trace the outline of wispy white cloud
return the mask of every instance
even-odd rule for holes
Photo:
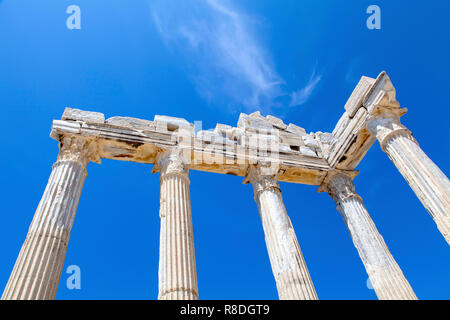
[[[291,107],[296,106],[300,106],[306,103],[310,98],[313,94],[317,86],[320,82],[322,79],[323,74],[316,74],[316,68],[315,68],[306,86],[301,89],[294,92],[290,95],[291,99],[290,104],[289,104]]]
[[[258,21],[248,16],[227,0],[186,0],[182,1],[152,0],[151,4],[153,21],[160,36],[169,48],[176,48],[187,60],[191,69],[190,75],[199,93],[209,100],[216,99],[226,96],[230,98],[235,102],[246,107],[261,107],[270,108],[278,103],[280,98],[289,96],[284,92],[285,82],[277,72],[269,53],[254,30]],[[322,78],[314,75],[306,87],[296,92],[291,95],[291,106],[295,102],[294,95],[299,102],[297,106],[306,102]]]

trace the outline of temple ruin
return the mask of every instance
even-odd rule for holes
[[[285,209],[278,181],[318,186],[318,192],[327,192],[336,203],[379,299],[418,299],[375,226],[352,182],[358,173],[357,167],[376,140],[404,177],[430,214],[446,241],[450,244],[450,184],[448,178],[425,154],[409,130],[399,120],[406,112],[396,99],[395,89],[386,73],[382,72],[376,79],[365,77],[361,79],[345,106],[345,111],[332,132],[307,133],[304,129],[294,124],[287,124],[273,116],[264,117],[258,112],[249,115],[241,114],[236,127],[220,124],[213,130],[201,130],[184,119],[156,115],[153,121],[122,117],[105,118],[101,113],[66,108],[61,120],[53,120],[51,137],[59,142],[60,151],[23,245],[1,299],[54,299],[58,288],[70,235],[89,161],[100,163],[101,158],[153,164],[153,172],[160,175],[160,213],[159,300],[199,299],[191,213],[189,182],[189,170],[198,170],[243,177],[243,182],[252,185],[264,232],[269,256],[280,300],[313,300],[318,298],[291,222]]]

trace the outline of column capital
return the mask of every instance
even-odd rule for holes
[[[380,144],[382,150],[386,152],[386,145],[389,140],[393,137],[399,135],[403,135],[413,141],[417,143],[413,137],[411,132],[400,122],[400,115],[389,110],[385,110],[384,112],[375,114],[370,116],[367,120],[366,125],[367,130],[374,136],[376,137]]]
[[[158,153],[156,159],[155,164],[153,168],[152,173],[160,172],[162,178],[168,175],[178,175],[188,179],[188,175],[189,169],[188,162],[183,155],[182,151],[178,149],[173,149],[171,150],[164,150]]]
[[[264,191],[271,190],[269,191],[281,192],[278,182],[279,164],[274,163],[270,162],[271,163],[260,163],[254,166],[249,166],[246,177],[243,182],[245,184],[252,183],[254,188],[255,200],[259,194]]]
[[[94,138],[90,137],[86,137],[78,135],[65,135],[59,140],[59,144],[60,152],[59,151],[57,162],[64,161],[70,161],[75,162],[79,164],[85,168],[90,161],[100,163],[100,156],[97,143]]]
[[[371,134],[379,140],[382,150],[385,151],[385,145],[390,138],[399,134],[403,134],[409,136],[413,139],[410,131],[400,123],[400,117],[407,113],[407,108],[402,108],[396,98],[396,90],[386,72],[382,72],[379,76],[369,92],[366,96],[363,104],[368,112],[368,117],[365,123],[365,127],[369,132]]]
[[[318,191],[321,192],[328,192],[338,205],[344,201],[351,198],[358,198],[362,200],[360,196],[356,193],[354,185],[353,180],[359,172],[359,171],[346,172],[342,171],[332,170],[328,174],[324,180]]]

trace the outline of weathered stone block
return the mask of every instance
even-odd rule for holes
[[[303,139],[299,136],[295,134],[289,132],[283,131],[279,131],[279,136],[281,140],[282,143],[287,144],[293,146],[300,146],[304,145]]]
[[[151,121],[134,118],[117,116],[115,117],[107,118],[106,123],[123,127],[131,128],[136,129],[155,129],[155,124]]]
[[[331,145],[334,143],[335,139],[333,135],[333,134],[326,132],[325,133],[321,132],[317,132],[315,135],[316,138],[319,139],[322,144],[326,144]]]
[[[308,135],[303,135],[302,138],[305,145],[305,146],[316,149],[320,148],[320,146],[319,144],[312,136]]]
[[[250,114],[249,117],[256,119],[258,119],[264,121],[267,119],[265,117],[261,115],[260,111],[256,111],[256,112]]]
[[[175,131],[180,127],[192,127],[192,125],[186,120],[182,118],[179,118],[167,116],[155,115],[154,120],[157,129],[165,130],[164,129],[165,127],[169,131]]]
[[[287,128],[288,126],[280,119],[270,115],[269,115],[266,117],[269,122],[270,123],[275,127],[283,130]]]
[[[273,127],[263,116],[262,118],[256,117],[250,117],[250,116],[243,113],[241,113],[238,122],[238,128],[240,128],[247,131],[269,131],[273,129]]]
[[[291,123],[286,129],[286,131],[296,134],[301,136],[306,134],[306,130],[305,129],[295,125]]]
[[[285,144],[284,143],[280,144],[279,152],[284,153],[295,153],[296,151],[291,149],[291,146],[289,144]]]
[[[233,127],[232,126],[223,124],[217,123],[216,127],[214,130],[216,133],[228,138],[231,138],[232,134]]]
[[[299,151],[300,151],[301,154],[307,156],[313,157],[317,157],[317,156],[316,152],[312,149],[306,146],[301,146]]]
[[[359,82],[357,86],[352,93],[349,99],[344,107],[349,117],[352,118],[360,107],[362,106],[364,98],[370,90],[372,86],[375,82],[375,79],[363,76]]]
[[[245,131],[243,129],[239,128],[232,128],[232,130],[231,134],[230,139],[235,141],[239,141],[241,137],[245,135]]]
[[[280,139],[278,136],[262,134],[250,134],[247,136],[248,140],[248,147],[253,149],[272,150],[273,148],[278,149],[280,141]]]
[[[200,130],[202,131],[198,131],[196,135],[197,137],[197,138],[208,141],[214,141],[214,139],[218,139],[222,136],[220,135],[214,131],[208,130]]]
[[[104,123],[105,121],[105,117],[103,113],[87,111],[79,110],[81,109],[66,108],[63,113],[62,120],[67,120],[82,121],[90,123]]]

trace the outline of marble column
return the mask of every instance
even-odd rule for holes
[[[88,162],[97,157],[96,144],[82,137],[74,136],[68,136],[61,139],[60,144],[60,151],[42,198],[36,211],[24,243],[17,259],[11,275],[2,296],[2,299],[13,300],[44,300],[55,299],[64,263],[68,243],[84,181],[87,175],[86,168]]]
[[[347,226],[354,244],[360,256],[368,274],[370,280],[377,296],[381,300],[416,300],[417,298],[410,285],[387,247],[383,238],[380,234],[365,207],[361,198],[356,192],[351,178],[346,174],[338,173],[327,179],[325,189],[335,201],[338,209],[342,216]]]
[[[439,169],[422,150],[408,129],[400,123],[400,118],[397,114],[386,111],[382,111],[369,119],[367,126],[369,130],[379,141],[382,149],[389,157],[393,162],[437,224],[437,227],[443,235],[448,244],[450,244],[450,182],[446,175]]]
[[[312,281],[291,222],[288,216],[283,202],[280,188],[277,182],[277,168],[259,166],[258,168],[252,167],[250,170],[245,182],[249,182],[253,184],[255,198],[258,208],[264,231],[266,244],[280,300],[317,300],[318,298]]]
[[[157,158],[156,170],[160,172],[160,217],[161,221],[160,238],[159,286],[158,300],[198,300],[198,290],[196,266],[191,209],[188,171],[188,167],[181,154],[177,151],[169,152],[161,153]]]

